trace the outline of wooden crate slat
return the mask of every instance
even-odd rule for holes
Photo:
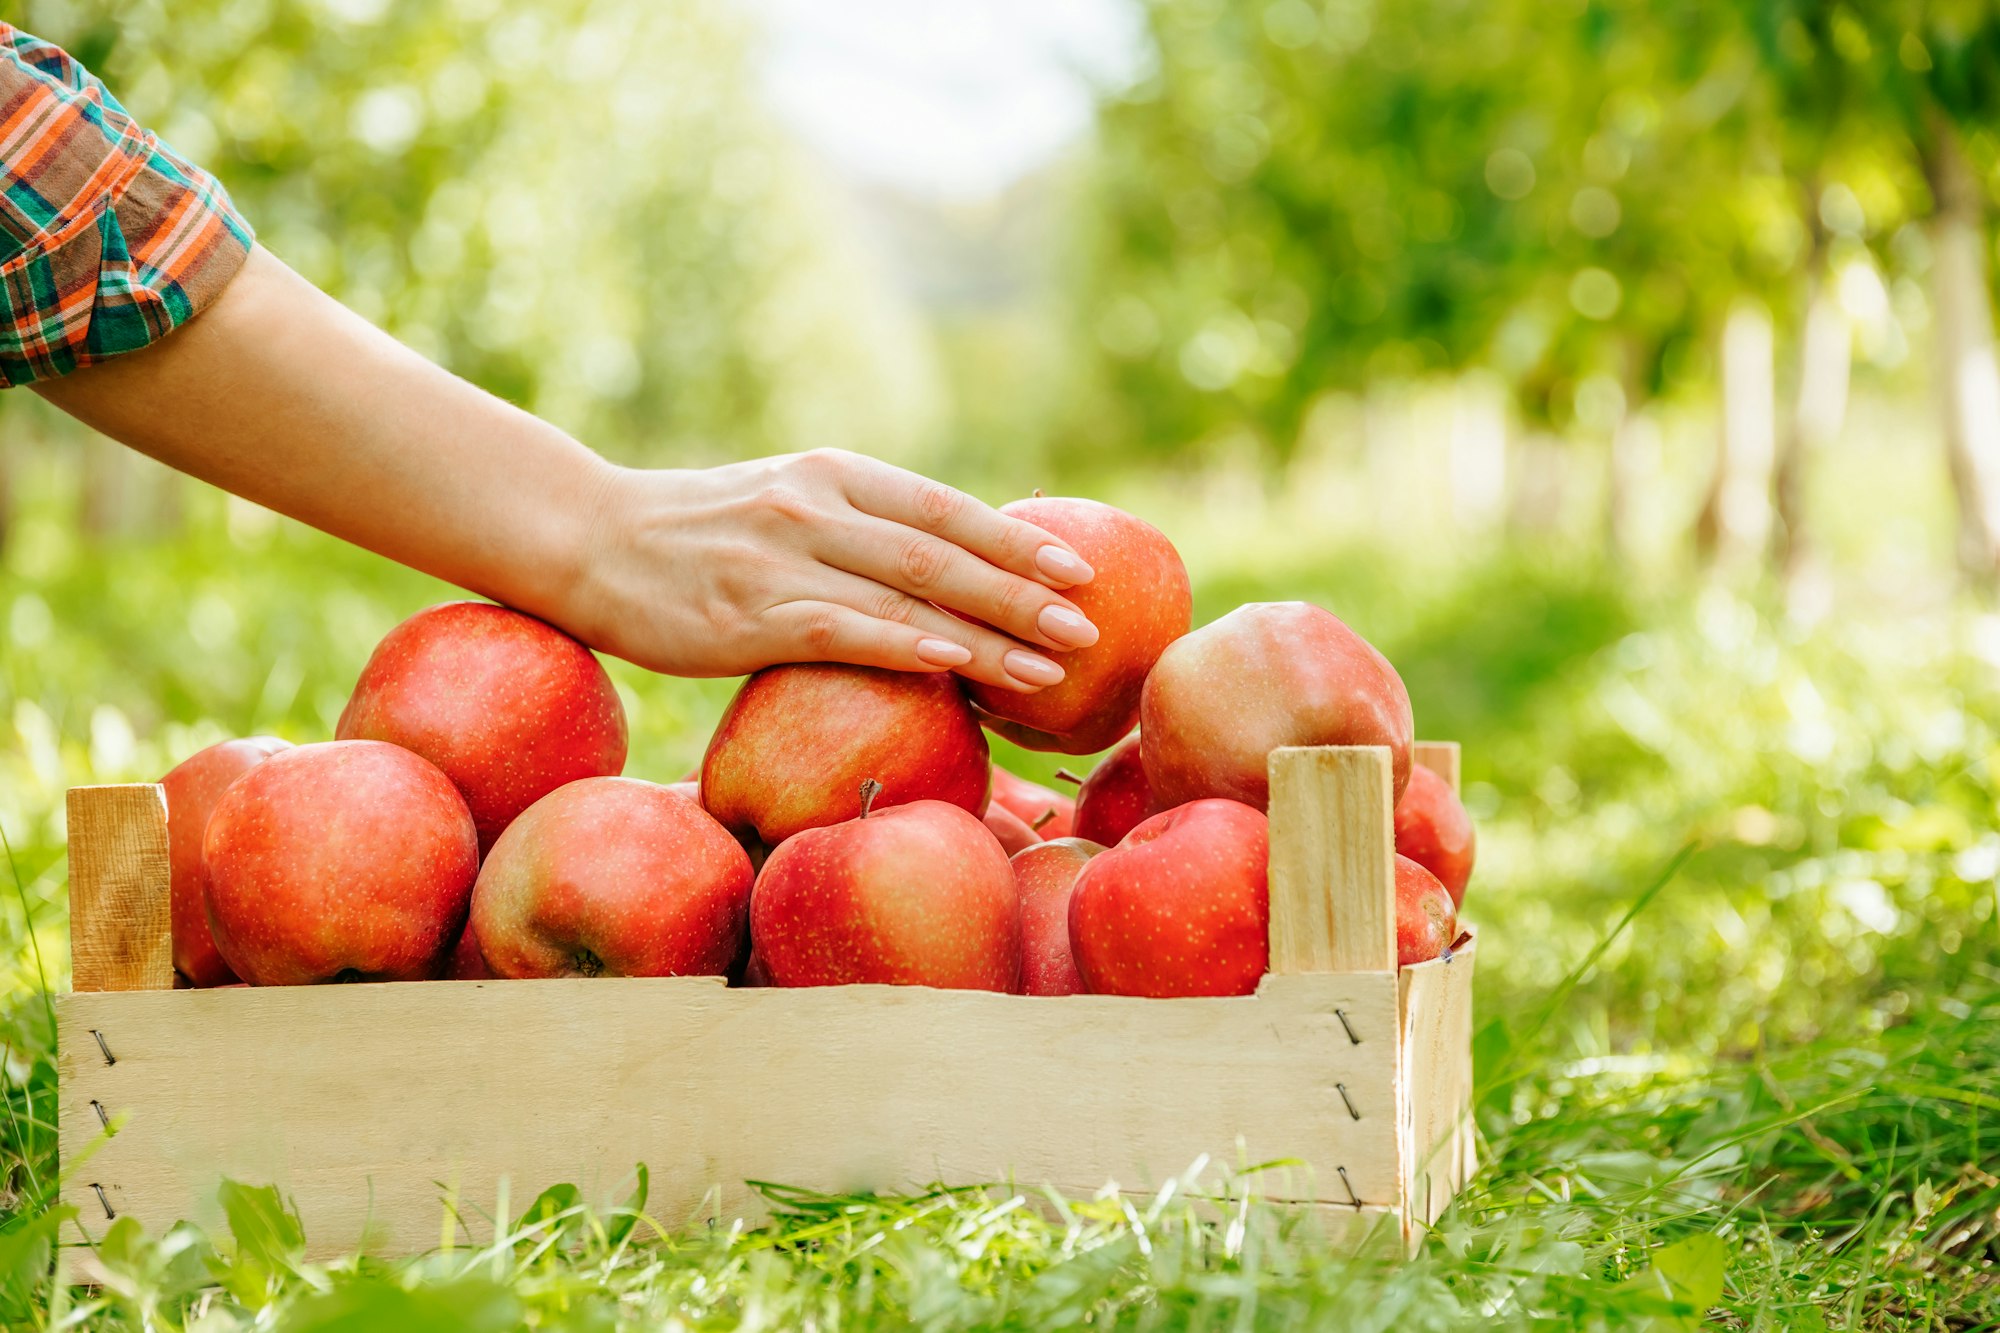
[[[1418,741],[1413,748],[1413,762],[1417,765],[1428,769],[1444,779],[1454,793],[1459,793],[1461,786],[1461,748],[1458,742],[1432,742]]]
[[[837,1190],[1005,1179],[1088,1194],[1113,1178],[1127,1188],[1153,1188],[1206,1154],[1223,1166],[1299,1157],[1301,1166],[1258,1182],[1272,1195],[1345,1203],[1341,1166],[1363,1204],[1395,1210],[1402,1201],[1395,1071],[1401,1025],[1394,974],[1270,977],[1256,997],[1204,1000],[1021,997],[889,987],[730,991],[711,979],[608,979],[71,995],[58,1000],[63,1160],[85,1164],[64,1183],[86,1226],[104,1221],[92,1184],[102,1184],[113,1207],[159,1230],[183,1216],[213,1223],[218,1179],[277,1184],[296,1199],[317,1253],[339,1253],[371,1229],[388,1252],[412,1252],[438,1244],[443,1190],[489,1212],[503,1174],[518,1207],[545,1185],[570,1180],[596,1200],[615,1200],[637,1161],[651,1168],[657,1216],[670,1221],[697,1212],[708,1195],[724,1215],[753,1210],[744,1176]],[[126,1122],[104,1142],[92,1100]],[[104,1062],[91,1030],[103,1033],[117,1063]],[[1363,1114],[1350,1118],[1337,1083]]]
[[[1391,755],[1386,747],[1286,747],[1270,754],[1270,969],[1277,974],[1395,972],[1395,935]]]
[[[1449,958],[1405,968],[1398,974],[1403,1026],[1402,1088],[1405,1123],[1401,1151],[1409,1219],[1427,1226],[1434,1223],[1476,1168],[1475,1135],[1471,1119],[1473,1072],[1471,1053],[1473,976],[1477,937],[1470,933]]]
[[[79,991],[170,990],[173,984],[169,866],[164,789],[156,784],[81,786],[68,791],[66,805],[73,989]]]

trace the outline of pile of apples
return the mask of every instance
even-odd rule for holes
[[[1034,497],[1005,510],[1066,540],[1097,572],[1071,599],[1101,630],[1095,645],[1066,654],[1063,682],[1027,695],[940,675],[825,664],[780,665],[749,676],[722,716],[698,773],[667,785],[625,777],[628,723],[610,679],[589,649],[543,622],[495,605],[460,601],[426,609],[392,630],[370,657],[330,742],[294,746],[267,736],[221,742],[166,774],[175,970],[192,987],[492,977],[727,975],[739,985],[909,984],[1047,995],[1094,993],[1163,997],[1250,994],[1268,967],[1267,755],[1279,745],[1380,745],[1390,749],[1394,772],[1399,963],[1437,958],[1452,942],[1473,856],[1472,824],[1447,783],[1412,764],[1413,717],[1404,684],[1385,658],[1332,614],[1304,602],[1249,604],[1192,633],[1189,578],[1171,543],[1148,523],[1094,500]],[[1069,797],[991,764],[986,728],[1031,749],[1106,756]]]

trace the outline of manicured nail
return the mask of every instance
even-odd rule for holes
[[[1022,650],[1010,650],[1003,658],[1003,666],[1010,675],[1023,683],[1039,687],[1051,686],[1060,682],[1064,677],[1064,670],[1053,661]]]
[[[1067,607],[1051,604],[1043,609],[1038,617],[1038,626],[1049,638],[1070,647],[1081,648],[1090,646],[1099,640],[1099,632],[1093,624],[1079,613]]]
[[[1090,565],[1077,556],[1061,547],[1046,545],[1038,549],[1036,556],[1037,567],[1049,578],[1071,585],[1089,582],[1094,576],[1094,572]]]
[[[958,644],[934,638],[924,638],[917,643],[915,652],[919,660],[931,665],[950,668],[963,665],[971,660],[972,654],[970,650]]]

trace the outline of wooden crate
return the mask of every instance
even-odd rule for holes
[[[1166,1000],[1089,996],[1042,998],[887,986],[733,990],[710,978],[449,982],[195,991],[172,989],[164,799],[157,785],[83,787],[69,792],[74,993],[57,998],[63,1194],[87,1234],[128,1213],[157,1231],[182,1218],[217,1225],[219,1180],[276,1184],[297,1203],[315,1254],[420,1252],[449,1235],[485,1241],[504,1189],[517,1207],[547,1185],[567,1180],[601,1203],[623,1198],[641,1161],[651,1169],[652,1214],[668,1223],[759,1214],[751,1179],[836,1191],[998,1180],[1078,1194],[1155,1188],[1205,1156],[1223,1169],[1286,1160],[1248,1183],[1261,1194],[1316,1207],[1342,1236],[1385,1235],[1407,1244],[1442,1211],[1474,1167],[1469,1118],[1472,938],[1445,960],[1397,971],[1393,943],[1391,775],[1385,748],[1280,749],[1271,756],[1271,973],[1252,997]],[[1425,744],[1417,757],[1456,783],[1457,747]]]

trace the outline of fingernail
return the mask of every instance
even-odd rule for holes
[[[1094,576],[1093,568],[1079,557],[1061,547],[1046,545],[1038,549],[1036,556],[1036,565],[1047,577],[1072,585],[1089,582]]]
[[[1010,650],[1003,658],[1003,665],[1009,674],[1018,680],[1039,687],[1045,687],[1059,683],[1064,677],[1064,670],[1053,661],[1022,650]]]
[[[934,638],[920,639],[915,650],[917,658],[927,664],[944,667],[956,667],[969,662],[973,656],[970,650],[958,644]]]
[[[1078,648],[1087,647],[1098,641],[1099,633],[1095,626],[1079,613],[1067,607],[1052,604],[1042,609],[1037,621],[1039,628],[1050,638],[1068,646]]]

